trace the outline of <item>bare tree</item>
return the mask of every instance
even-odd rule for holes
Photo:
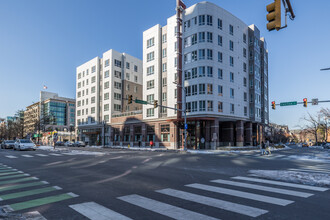
[[[324,131],[324,138],[325,142],[327,142],[330,125],[330,109],[328,108],[322,108],[319,113],[320,116],[322,121],[321,126]]]
[[[310,134],[314,135],[316,143],[318,143],[318,131],[320,127],[321,123],[319,115],[315,116],[314,116],[309,113],[308,112],[308,116],[303,117],[303,121],[304,120],[309,123],[306,125],[304,130],[308,133],[312,133]]]

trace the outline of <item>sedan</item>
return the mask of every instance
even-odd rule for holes
[[[13,149],[15,144],[15,141],[11,140],[7,140],[5,141],[1,144],[1,148],[4,149]]]
[[[14,150],[36,150],[36,146],[31,140],[27,139],[17,139],[15,143]]]
[[[74,146],[74,142],[70,141],[68,141],[64,143],[64,147],[65,146],[71,147]]]
[[[330,143],[325,143],[324,145],[323,143],[323,148],[326,149],[330,149]]]
[[[85,142],[81,141],[78,141],[74,143],[74,146],[77,147],[85,147],[86,146]]]

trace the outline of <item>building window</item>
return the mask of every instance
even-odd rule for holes
[[[162,43],[166,43],[167,41],[167,36],[168,35],[164,34],[162,36]]]
[[[78,107],[82,106],[81,105],[81,101],[78,101],[77,104]]]
[[[95,83],[96,81],[96,77],[94,75],[91,79],[91,83]]]
[[[167,78],[165,77],[163,78],[162,79],[162,86],[165,87],[167,86]]]
[[[136,82],[137,84],[138,80],[138,76],[134,76],[134,82]]]
[[[218,35],[218,45],[221,46],[222,46],[222,41],[223,43],[222,36]]]
[[[154,60],[154,52],[151,52],[147,54],[147,62]]]
[[[231,105],[230,112],[232,114],[236,113],[235,112],[234,109],[235,111],[234,106],[234,104],[229,104]]]
[[[229,43],[229,47],[232,52],[234,49],[234,42],[230,40]]]
[[[218,69],[218,79],[223,79],[223,70],[222,69]]]
[[[77,116],[80,116],[81,114],[81,110],[77,110]]]
[[[105,93],[104,96],[104,100],[109,100],[109,93]]]
[[[126,73],[126,79],[129,80],[130,80],[130,73]]]
[[[199,15],[199,23],[200,27],[201,25],[205,25],[205,15]]]
[[[81,79],[81,73],[78,73],[78,79]]]
[[[247,55],[247,51],[246,48],[243,48],[243,57],[247,58],[246,57]]]
[[[95,97],[91,97],[91,104],[94,104],[95,102]]]
[[[167,49],[166,48],[162,50],[162,56],[164,59],[167,55]]]
[[[247,107],[244,107],[244,116],[247,116]]]
[[[95,87],[94,85],[91,89],[91,93],[95,93]]]
[[[222,20],[220,19],[218,19],[218,29],[222,30]]]
[[[248,93],[244,92],[244,101],[247,101],[247,94]]]
[[[114,93],[114,99],[117,100],[121,100],[121,94],[119,93]]]
[[[223,103],[222,102],[218,102],[218,112],[223,112]]]
[[[213,67],[209,66],[207,68],[207,76],[209,77],[213,77]]]
[[[107,67],[109,66],[109,59],[105,60],[104,66]]]
[[[162,94],[162,101],[165,102],[166,102],[167,98],[167,93],[165,92],[163,93]]]
[[[104,111],[109,111],[109,104],[105,104],[104,107]],[[95,106],[94,109],[95,111]]]
[[[234,73],[232,72],[230,72],[230,82],[234,82]]]
[[[199,111],[205,111],[206,110],[205,101],[199,101]]]
[[[185,92],[186,96],[190,96],[191,94],[191,86],[187,86],[189,87],[185,87]]]
[[[154,100],[154,94],[149,94],[151,95],[147,95],[147,102],[152,103]]]
[[[81,82],[79,82],[78,85],[78,89],[81,88]]]
[[[205,42],[205,32],[199,32],[198,36],[199,34],[199,41],[200,43]],[[197,40],[197,39],[196,38],[196,40]]]
[[[232,66],[233,68],[234,64],[234,59],[231,55],[230,58],[230,66]]]
[[[213,19],[211,15],[207,15],[207,25],[212,26],[213,24]]]
[[[234,89],[232,88],[230,88],[230,98],[234,98]]]
[[[195,35],[194,33],[191,37],[191,42],[192,40],[191,44],[193,45],[197,44],[197,32]]]
[[[166,125],[161,125],[161,141],[164,142],[169,142],[170,140],[170,125],[168,124],[164,124]]]
[[[130,84],[126,84],[126,91],[129,91],[130,89]]]
[[[109,76],[109,71],[105,71],[104,76],[104,78],[108,78]]]
[[[207,94],[213,94],[213,84],[207,84]]]
[[[189,80],[191,77],[191,70],[187,70],[186,72],[185,70],[185,80]]]
[[[147,75],[150,75],[154,74],[154,66],[149,66],[151,67],[147,67]]]
[[[154,46],[154,37],[149,39],[147,41],[147,48]]]
[[[154,116],[154,108],[151,108],[147,109],[147,117],[151,117]]]
[[[92,72],[93,74],[96,70],[96,66],[93,66],[92,69],[91,73]]]
[[[166,72],[167,70],[167,63],[163,63],[162,66],[162,72]]]
[[[117,82],[114,82],[114,85],[115,89],[120,89],[121,91],[121,83]]]
[[[247,35],[245,34],[243,34],[243,42],[246,43],[247,39]]]
[[[197,86],[198,85],[193,85],[191,86],[192,90],[192,95],[197,95],[197,89],[198,91]]]
[[[109,122],[109,115],[104,115],[104,120],[105,122]]]
[[[154,88],[154,80],[149,80],[151,81],[147,81],[147,90]]]
[[[247,85],[247,78],[245,76],[243,79],[243,84],[245,88]]]
[[[114,111],[121,111],[121,105],[117,104],[114,104]]]
[[[205,49],[199,49],[199,60],[204,60],[205,58]]]
[[[174,98],[177,98],[177,89],[175,89],[174,92]]]
[[[115,59],[114,61],[114,65],[117,67],[121,68],[121,61]]]
[[[213,60],[213,53],[212,49],[207,49],[207,59],[209,60]]]
[[[208,109],[206,110],[210,111],[213,111],[213,101],[209,101],[208,99],[207,103]]]
[[[138,91],[138,90],[137,86],[134,86],[134,93],[137,93]]]
[[[212,32],[207,32],[207,42],[212,43],[213,43],[213,36]]]
[[[126,69],[130,69],[130,63],[128,62],[126,62]]]
[[[205,84],[199,84],[199,94],[205,94]]]
[[[233,35],[234,31],[233,25],[229,25],[229,31],[230,35]]]
[[[91,110],[91,114],[95,114],[95,107],[92,107]]]
[[[205,67],[204,66],[200,66],[199,69],[199,77],[205,77]]]
[[[247,65],[244,61],[243,66],[243,71],[246,72],[247,72]]]
[[[177,67],[177,57],[175,57],[174,60],[174,67]],[[197,59],[197,51],[195,51],[196,53],[196,61]]]
[[[218,62],[222,63],[223,61],[223,56],[221,52],[218,52]]]
[[[137,72],[138,72],[138,66],[136,65],[134,65],[134,71]]]
[[[117,78],[121,79],[121,72],[117,71],[114,71],[114,76]]]
[[[192,79],[197,78],[197,68],[192,68],[191,73],[191,77]]]
[[[219,96],[223,96],[223,86],[219,85],[218,86],[218,94]]]

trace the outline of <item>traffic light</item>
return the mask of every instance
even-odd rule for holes
[[[132,95],[129,95],[128,98],[128,104],[131,104],[132,102]]]
[[[275,110],[275,101],[272,101],[272,109]]]
[[[307,98],[305,98],[304,97],[303,102],[304,107],[307,107]]]
[[[275,29],[278,31],[281,27],[281,0],[274,0],[274,2],[266,6],[267,12],[268,10],[267,19],[270,22],[267,24],[267,28],[270,32],[271,31]]]
[[[158,106],[158,100],[154,100],[154,108],[157,108]]]

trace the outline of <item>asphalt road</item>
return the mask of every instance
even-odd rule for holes
[[[260,156],[258,152],[246,153],[208,154],[186,154],[174,152],[160,152],[100,149],[105,155],[85,155],[57,153],[42,150],[21,152],[10,150],[0,150],[0,206],[6,209],[16,220],[20,214],[36,211],[46,219],[97,219],[144,219],[272,219],[330,219],[330,190],[325,189],[318,191],[301,184],[299,188],[291,185],[278,185],[274,182],[266,183],[257,182],[266,179],[249,176],[249,171],[258,169],[269,170],[304,169],[306,173],[306,167],[321,167],[324,172],[330,174],[329,162],[294,160],[294,155],[316,156],[329,151],[321,149],[302,149],[294,146],[293,149],[273,152],[271,156]],[[237,176],[243,177],[256,178],[256,180],[236,179]]]

